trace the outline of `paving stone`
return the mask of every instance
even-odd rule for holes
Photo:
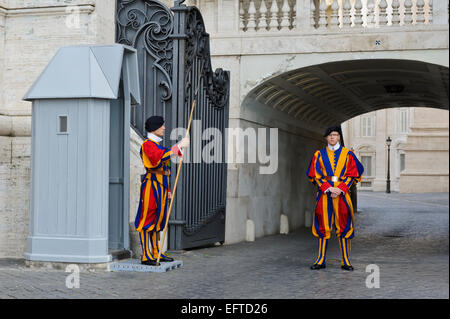
[[[237,244],[190,250],[170,256],[183,262],[183,267],[165,273],[139,272],[111,272],[100,270],[79,272],[80,288],[66,288],[66,279],[70,274],[61,269],[26,268],[23,260],[0,259],[0,298],[86,298],[90,299],[101,298],[178,298],[195,299],[226,298],[334,298],[449,298],[449,234],[448,193],[412,194],[358,192],[360,212],[356,216],[356,230],[349,257],[355,269],[352,273],[340,269],[340,255],[337,238],[332,237],[329,244],[326,270],[314,271],[309,269],[317,254],[317,241],[312,235],[310,229],[303,228],[287,235],[275,235]],[[368,265],[378,265],[380,276],[380,288],[367,288],[366,280],[371,273],[366,271]]]

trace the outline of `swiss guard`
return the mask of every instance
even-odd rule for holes
[[[170,149],[164,147],[160,144],[165,133],[164,119],[159,116],[153,116],[148,118],[145,124],[145,128],[148,133],[147,138],[143,143],[140,150],[140,154],[146,173],[141,185],[139,206],[135,220],[135,229],[139,232],[142,249],[142,253],[141,264],[153,266],[157,265],[157,260],[159,252],[159,233],[164,229],[166,221],[171,192],[169,183],[171,156],[182,156],[182,149],[189,146],[189,138],[184,138]],[[167,262],[173,261],[173,259],[161,253],[160,262]]]
[[[340,126],[335,126],[327,129],[324,135],[329,146],[315,152],[307,171],[307,176],[310,181],[317,186],[316,204],[312,230],[313,235],[319,239],[319,247],[318,256],[311,269],[316,270],[326,268],[326,253],[333,225],[334,224],[336,228],[336,235],[339,239],[340,248],[342,260],[341,265],[342,269],[350,271],[354,269],[351,264],[349,258],[349,242],[354,236],[354,216],[353,207],[349,192],[351,186],[361,181],[364,168],[353,152],[339,144],[342,134]]]

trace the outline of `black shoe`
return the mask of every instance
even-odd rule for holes
[[[156,260],[147,260],[145,261],[141,261],[141,264],[149,266],[157,266],[157,264]]]
[[[317,270],[326,268],[326,264],[315,264],[311,266],[310,269],[313,270]]]
[[[341,268],[348,271],[353,271],[354,269],[351,265],[347,266],[348,265],[342,265]]]
[[[173,262],[174,260],[173,258],[166,256],[161,255],[160,260],[160,262]]]

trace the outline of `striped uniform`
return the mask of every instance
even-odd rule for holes
[[[169,149],[150,139],[146,139],[142,145],[140,151],[140,155],[144,166],[147,170],[151,170],[164,172],[168,175],[150,173],[149,171],[141,185],[139,206],[135,220],[135,228],[139,233],[143,252],[142,261],[157,259],[159,249],[158,244],[159,232],[164,229],[166,221],[168,205],[168,194],[170,191],[169,185],[170,167],[170,159],[174,152],[178,152],[177,156],[181,156],[181,151],[176,147]]]
[[[316,151],[308,168],[307,173],[308,179],[317,186],[316,204],[312,232],[314,236],[319,238],[319,255],[315,264],[321,264],[325,263],[328,240],[331,236],[332,227],[334,223],[336,229],[336,234],[340,239],[340,245],[343,265],[350,265],[348,258],[348,240],[354,238],[354,215],[352,202],[348,191],[352,184],[360,182],[364,168],[353,152],[342,146],[334,152],[327,147]],[[331,197],[331,192],[325,192],[331,186],[340,188],[344,194],[334,198]],[[337,176],[338,181],[334,182],[325,177]]]

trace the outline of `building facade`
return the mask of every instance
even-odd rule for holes
[[[448,111],[423,108],[406,107],[381,110],[364,114],[343,123],[342,127],[346,146],[355,150],[365,168],[365,174],[358,189],[376,191],[386,191],[388,164],[387,158],[388,152],[387,139],[391,138],[390,153],[390,191],[409,193],[436,192],[448,192],[448,170],[449,166],[448,157],[448,140],[449,122]]]
[[[305,178],[306,167],[315,149],[323,146],[322,131],[327,125],[341,123],[360,115],[344,125],[346,144],[355,148],[371,173],[361,186],[377,191],[384,190],[385,140],[388,135],[394,140],[391,153],[393,166],[393,190],[414,191],[409,185],[425,183],[430,176],[439,176],[448,189],[448,143],[443,142],[444,136],[448,137],[448,111],[435,111],[429,107],[448,109],[448,1],[414,0],[357,0],[353,1],[283,0],[200,0],[184,2],[199,7],[210,35],[213,68],[220,67],[231,72],[230,128],[278,128],[278,161],[275,173],[268,175],[259,174],[260,163],[228,163],[226,242],[230,244],[246,240],[250,232],[256,237],[279,233],[281,219],[287,220],[290,230],[308,225],[314,202],[314,189]],[[115,0],[0,0],[0,257],[23,257],[28,233],[30,184],[31,128],[31,103],[22,101],[22,97],[58,49],[66,45],[114,43],[115,37]],[[395,78],[411,86],[418,76],[424,84],[409,90],[402,100],[414,100],[405,104],[395,97],[378,102],[370,97],[385,97],[376,85],[395,71],[399,74]],[[131,129],[130,223],[138,205],[139,179],[142,169],[139,156],[140,139]],[[246,152],[242,145],[230,144],[229,149]],[[425,173],[418,170],[425,162],[430,164]],[[364,87],[357,86],[363,80],[368,84]],[[130,240],[138,247],[137,237]],[[171,7],[173,1],[161,1]],[[365,70],[362,75],[354,76],[360,70]],[[445,123],[442,114],[447,114]]]

